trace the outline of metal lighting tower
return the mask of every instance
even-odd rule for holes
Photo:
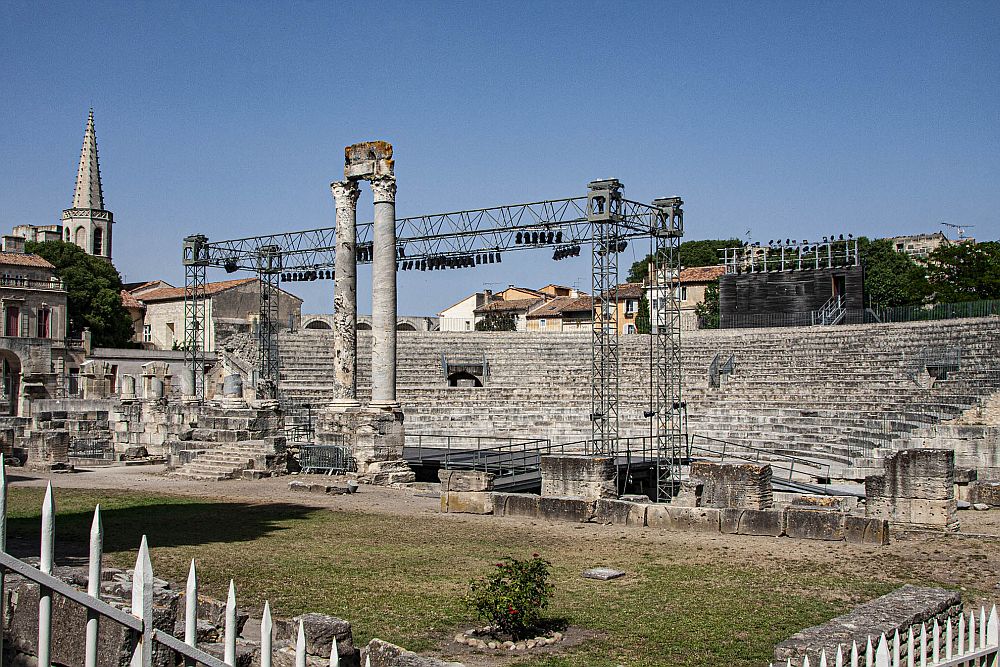
[[[655,310],[651,371],[655,378],[653,382],[654,439],[656,451],[656,501],[667,500],[676,495],[681,479],[681,463],[685,450],[685,404],[682,397],[681,329],[680,298],[680,240],[683,235],[683,201],[678,197],[656,199],[651,203],[660,210],[652,233],[655,240],[654,268],[652,280],[655,298],[660,302]]]
[[[281,248],[276,245],[268,245],[259,248],[257,268],[260,290],[260,303],[258,329],[259,377],[259,391],[267,398],[278,398],[280,371],[277,330],[278,331],[280,290],[278,286],[282,263]]]
[[[182,249],[182,260],[185,270],[184,337],[185,366],[191,370],[194,384],[194,394],[200,401],[205,399],[205,380],[204,376],[205,362],[206,290],[206,269],[209,263],[208,254],[208,238],[203,235],[192,235],[184,239]]]
[[[619,371],[620,367],[618,319],[618,257],[620,238],[619,233],[623,215],[622,186],[617,179],[595,180],[588,184],[587,219],[592,225],[592,266],[593,324],[591,358],[592,364],[592,383],[591,410],[592,436],[595,452],[614,456],[618,450],[619,423]]]

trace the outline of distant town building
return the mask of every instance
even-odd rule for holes
[[[925,258],[932,252],[943,246],[949,245],[954,242],[950,240],[941,231],[929,234],[921,234],[900,236],[892,237],[888,240],[892,242],[893,246],[897,252],[903,253],[916,258]],[[964,238],[961,242],[966,242]]]
[[[593,299],[589,296],[559,296],[541,305],[526,315],[526,330],[548,333],[573,332],[590,331],[593,325]]]
[[[505,289],[495,293],[489,290],[473,293],[438,313],[439,331],[474,331],[477,323],[491,313],[508,313],[514,316],[518,330],[523,331],[529,329],[527,317],[532,310],[555,299],[564,297],[577,298],[585,295],[575,288],[553,284],[549,284],[539,289],[533,289],[511,285]]]
[[[122,293],[122,302],[132,315],[136,342],[150,349],[168,350],[185,345],[185,289],[158,280],[134,284]],[[246,278],[233,280],[205,283],[205,310],[210,326],[206,327],[204,345],[207,352],[217,351],[217,345],[238,333],[252,333],[258,321],[260,302],[260,286],[257,278]],[[302,299],[283,290],[278,289],[278,328],[300,328]]]
[[[697,306],[705,300],[705,293],[708,286],[725,274],[725,266],[719,266],[693,267],[682,269],[679,278],[679,304],[682,330],[692,330],[697,329],[699,325],[696,310]],[[656,331],[660,308],[664,306],[667,295],[662,288],[654,288],[647,279],[646,292],[650,305],[651,330]]]

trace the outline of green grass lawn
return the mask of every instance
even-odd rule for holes
[[[432,650],[474,621],[460,600],[471,577],[482,575],[502,555],[525,557],[536,551],[552,562],[556,594],[549,613],[595,633],[594,638],[556,657],[532,658],[517,664],[555,666],[766,664],[775,644],[796,631],[831,618],[856,602],[888,591],[894,586],[849,574],[824,573],[803,565],[777,568],[773,563],[748,562],[737,554],[725,558],[697,559],[645,540],[575,539],[573,535],[547,535],[543,529],[499,521],[488,524],[447,520],[431,515],[402,517],[308,508],[294,505],[255,505],[181,497],[65,489],[57,491],[57,558],[85,553],[94,504],[102,503],[108,560],[116,566],[131,567],[142,533],[148,534],[155,574],[182,587],[190,559],[197,558],[203,593],[223,597],[230,577],[235,578],[240,606],[256,607],[268,599],[278,615],[291,616],[304,611],[324,612],[350,620],[359,646],[375,636],[418,651]],[[9,532],[12,538],[37,539],[41,489],[11,489]],[[580,578],[580,571],[597,564],[613,565],[630,573],[626,578],[603,583]]]

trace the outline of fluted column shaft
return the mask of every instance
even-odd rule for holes
[[[357,356],[357,266],[356,209],[360,189],[355,181],[331,182],[331,188],[336,204],[336,244],[334,298],[334,320],[333,333],[335,374],[334,405],[343,406],[359,406],[356,392]]]
[[[373,309],[372,388],[372,407],[391,409],[399,407],[396,395],[396,328],[397,312],[396,279],[395,178],[390,175],[381,175],[371,178],[374,200],[373,263],[372,305]]]

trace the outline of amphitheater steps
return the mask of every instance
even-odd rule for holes
[[[245,469],[253,469],[258,461],[273,451],[263,440],[226,444],[219,446],[214,442],[190,442],[188,449],[199,451],[193,460],[180,466],[167,475],[179,479],[217,481],[239,478]]]

